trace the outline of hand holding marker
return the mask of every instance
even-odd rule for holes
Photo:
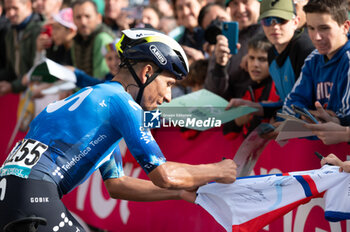
[[[315,154],[321,161],[324,157],[324,156],[318,152],[316,151],[315,150]],[[333,166],[333,164],[325,163],[328,165]]]

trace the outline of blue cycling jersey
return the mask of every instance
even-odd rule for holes
[[[122,162],[118,144],[121,138],[124,139],[130,151],[146,173],[150,172],[165,161],[164,157],[148,128],[143,128],[143,110],[124,89],[119,82],[109,82],[86,88],[63,100],[50,104],[32,121],[29,131],[24,140],[15,147],[0,170],[0,176],[15,175],[24,178],[47,180],[55,182],[61,194],[66,194],[77,186],[96,170],[99,169],[104,180],[123,176]]]

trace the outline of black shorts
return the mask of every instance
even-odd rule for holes
[[[61,232],[70,232],[85,231],[83,228],[71,214],[63,204],[59,197],[56,185],[53,183],[45,181],[29,179],[25,179],[14,176],[7,176],[3,177],[0,177],[0,232],[3,232],[3,227],[10,222],[21,218],[33,216],[42,217],[47,220],[47,226],[40,225],[38,228],[38,232],[58,231]]]

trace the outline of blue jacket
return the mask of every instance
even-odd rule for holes
[[[284,103],[283,110],[285,113],[294,114],[291,108],[292,104],[310,109],[314,109],[314,102],[318,101],[327,109],[334,111],[341,121],[346,120],[347,116],[350,116],[350,107],[349,103],[350,93],[350,42],[348,41],[331,59],[327,61],[326,57],[315,50],[307,57],[300,77],[290,93]],[[347,124],[345,121],[341,124]]]
[[[269,71],[272,78],[275,83],[277,91],[281,99],[284,100],[290,92],[299,76],[303,65],[304,61],[307,57],[314,49],[312,43],[307,34],[306,29],[301,31],[296,31],[292,39],[282,53],[278,54],[275,48],[270,49],[268,56],[269,62]]]
[[[304,64],[304,61],[307,57],[314,49],[311,41],[308,36],[306,29],[296,30],[293,37],[285,49],[279,54],[273,46],[268,53],[269,67],[269,71],[272,78],[275,83],[276,88],[281,100],[280,102],[272,103],[261,103],[264,109],[264,117],[270,117],[274,116],[276,111],[281,109],[283,105],[283,102],[292,89],[296,81],[299,77],[302,68]]]

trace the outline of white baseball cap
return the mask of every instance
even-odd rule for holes
[[[54,21],[56,21],[62,25],[68,28],[70,28],[74,30],[77,30],[77,28],[73,21],[73,13],[72,8],[63,8],[58,14],[53,16]]]

